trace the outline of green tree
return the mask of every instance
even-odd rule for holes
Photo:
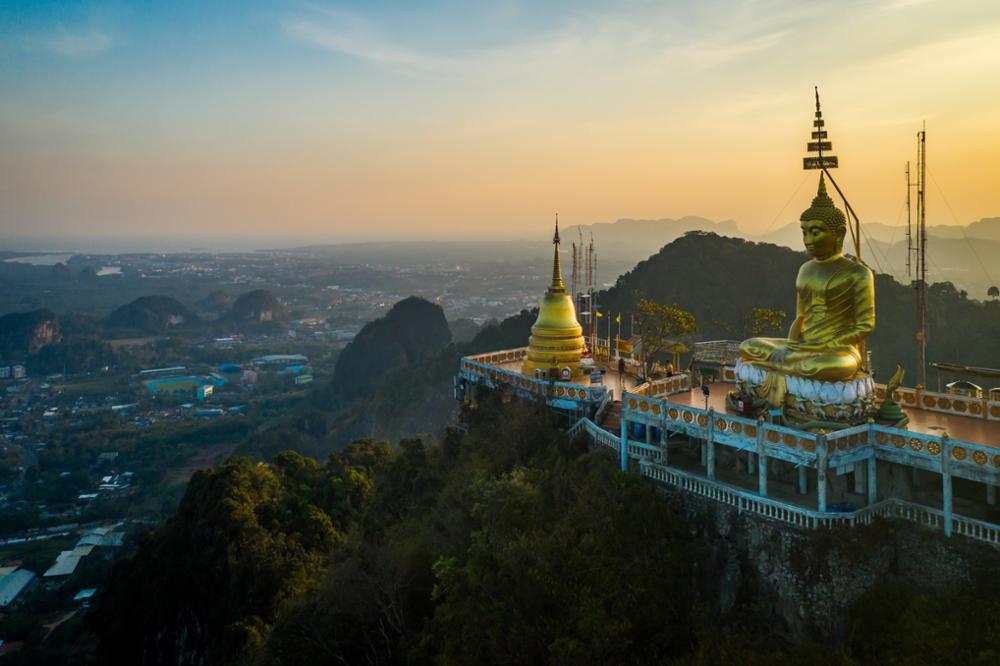
[[[675,305],[666,305],[641,297],[636,304],[637,316],[637,323],[642,349],[644,368],[648,371],[659,354],[671,346],[686,340],[690,341],[690,336],[697,331],[697,322],[691,313]]]
[[[776,335],[784,335],[783,327],[788,315],[785,310],[754,306],[747,314],[744,321],[744,338],[757,337],[767,334]]]

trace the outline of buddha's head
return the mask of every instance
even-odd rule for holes
[[[824,177],[821,173],[817,194],[809,208],[803,212],[800,218],[804,244],[810,255],[819,260],[825,260],[838,254],[842,251],[844,239],[846,234],[846,219],[844,213],[834,206],[834,202],[827,194]]]

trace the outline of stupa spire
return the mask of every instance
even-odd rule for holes
[[[553,239],[554,251],[552,282],[549,289],[550,292],[565,292],[565,286],[562,278],[561,267],[561,263],[559,254],[560,250],[560,242],[558,222],[558,213],[556,213],[555,230]]]

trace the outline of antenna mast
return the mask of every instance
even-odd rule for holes
[[[911,188],[916,184],[911,181],[910,168],[910,162],[906,161],[905,173],[907,186],[906,197],[907,225],[906,235],[907,243],[906,272],[908,278],[912,278],[912,258],[914,250],[913,244],[912,231],[911,198]]]
[[[926,224],[925,188],[926,182],[926,133],[925,128],[918,132],[917,202],[918,210],[917,253],[917,329],[916,336],[918,351],[918,384],[926,388],[926,353],[927,331],[926,268],[926,245],[927,241]]]
[[[577,298],[578,272],[578,261],[577,246],[575,242],[571,244],[572,248],[572,262],[571,277],[570,281],[571,285],[570,292],[572,298],[578,307]]]

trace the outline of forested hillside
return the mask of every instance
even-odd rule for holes
[[[754,307],[780,309],[788,313],[787,327],[795,310],[795,281],[799,266],[810,258],[804,253],[768,244],[761,244],[694,231],[663,247],[660,251],[619,278],[615,286],[601,295],[599,301],[611,313],[623,312],[625,321],[642,296],[661,303],[676,304],[696,315],[699,339],[741,339],[747,336],[743,325],[749,310]],[[995,342],[1000,338],[1000,302],[973,300],[946,282],[928,287],[929,329],[928,360],[992,367],[1000,366],[1000,353]],[[899,283],[887,275],[876,275],[876,330],[868,340],[877,377],[886,380],[899,364],[906,370],[908,384],[916,378],[916,298],[914,288]]]
[[[875,588],[850,612],[843,647],[780,639],[765,610],[776,601],[762,598],[756,585],[729,592],[738,600],[730,612],[719,615],[708,544],[720,537],[708,524],[691,523],[637,476],[618,473],[610,456],[558,432],[544,409],[532,404],[504,404],[486,394],[480,407],[467,413],[467,432],[451,430],[440,443],[411,438],[393,446],[361,439],[322,463],[285,452],[260,465],[236,457],[217,469],[196,473],[175,516],[143,541],[135,558],[119,568],[90,625],[101,641],[97,663],[288,665],[412,663],[696,664],[990,663],[1000,649],[999,598],[991,589],[955,589],[944,596],[889,580]],[[818,534],[816,549],[828,549],[830,538]]]

